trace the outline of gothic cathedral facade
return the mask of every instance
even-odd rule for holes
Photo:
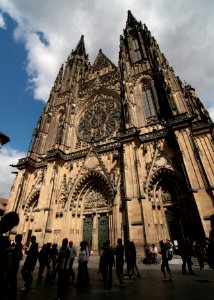
[[[39,243],[54,242],[61,244],[61,240],[66,236],[78,246],[81,240],[87,240],[91,248],[97,253],[105,240],[109,239],[114,246],[118,237],[134,241],[139,255],[143,252],[144,243],[158,243],[159,240],[168,238],[174,241],[188,237],[203,239],[208,236],[210,229],[209,217],[214,213],[214,172],[213,123],[208,113],[190,85],[184,85],[176,75],[145,24],[137,21],[129,10],[126,27],[120,38],[119,63],[117,68],[100,50],[93,64],[89,62],[82,36],[75,50],[71,52],[65,65],[61,66],[43,113],[34,131],[31,145],[26,157],[19,160],[17,164],[18,172],[9,197],[10,209],[17,211],[20,217],[20,223],[11,234],[23,233],[25,241],[29,243],[30,235],[36,235]]]

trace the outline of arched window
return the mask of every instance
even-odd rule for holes
[[[133,42],[134,58],[134,62],[136,62],[143,59],[142,58],[142,57],[138,41],[137,39],[134,39]]]
[[[153,96],[151,88],[152,87],[148,84],[143,84],[142,92],[143,96],[144,106],[146,117],[147,118],[148,118],[152,117],[156,115],[156,112],[154,102]]]

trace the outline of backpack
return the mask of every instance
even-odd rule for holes
[[[167,260],[172,260],[173,256],[171,249],[166,249],[166,256]]]

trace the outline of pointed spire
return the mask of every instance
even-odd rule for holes
[[[84,35],[82,35],[79,42],[78,43],[75,50],[77,53],[81,55],[85,53],[85,48],[84,39]]]
[[[131,12],[132,11],[128,10],[128,15],[126,25],[126,27],[131,26],[129,27],[136,26],[134,25],[140,24],[135,18]]]

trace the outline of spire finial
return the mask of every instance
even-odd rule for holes
[[[81,35],[81,37],[76,47],[75,51],[79,54],[81,55],[85,53],[85,48],[84,39],[84,35]]]
[[[140,23],[135,19],[135,18],[131,12],[132,11],[128,10],[128,15],[127,19],[126,26],[134,26],[135,25]]]

